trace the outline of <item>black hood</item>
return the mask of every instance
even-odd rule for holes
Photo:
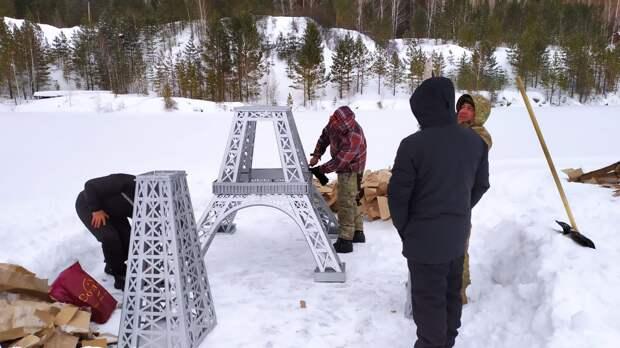
[[[435,127],[439,127],[457,123],[456,115],[454,110],[455,94],[454,85],[450,79],[443,77],[434,77],[424,81],[414,92],[410,99],[411,110],[422,128]]]

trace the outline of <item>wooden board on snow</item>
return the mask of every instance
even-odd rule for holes
[[[383,220],[387,220],[391,218],[391,215],[389,209],[387,197],[382,196],[377,198],[379,213],[380,211],[380,218]]]

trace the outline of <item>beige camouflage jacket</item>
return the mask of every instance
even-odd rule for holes
[[[488,119],[490,115],[491,109],[491,105],[489,100],[482,96],[477,94],[472,96],[474,100],[476,113],[473,121],[462,125],[473,129],[477,133],[478,133],[485,142],[490,150],[492,146],[492,138],[490,134],[483,125]]]

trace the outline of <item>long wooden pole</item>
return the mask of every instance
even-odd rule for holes
[[[520,77],[517,77],[517,84],[524,101],[538,138],[545,156],[551,172],[565,208],[572,227],[576,232],[578,229],[573,215],[559,177],[547,146],[531,105],[527,96],[523,82]]]

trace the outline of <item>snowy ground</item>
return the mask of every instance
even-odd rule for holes
[[[492,347],[517,348],[617,347],[620,340],[620,297],[620,245],[617,238],[620,202],[609,190],[589,185],[564,183],[581,230],[597,244],[596,251],[582,248],[555,232],[554,219],[567,220],[523,107],[495,108],[487,127],[496,141],[490,155],[492,188],[474,212],[471,248],[472,270],[471,303],[464,308],[463,327],[456,346],[466,348]],[[115,172],[139,173],[157,169],[181,169],[187,172],[195,212],[198,217],[211,198],[210,185],[217,175],[232,113],[212,104],[197,104],[179,99],[180,111],[173,113],[155,112],[161,109],[161,98],[75,96],[70,107],[58,107],[64,99],[46,100],[12,108],[0,107],[0,157],[3,163],[0,175],[0,262],[18,263],[51,280],[76,259],[95,277],[105,280],[100,246],[83,227],[74,212],[74,199],[87,179]],[[348,279],[345,284],[320,284],[312,282],[313,260],[301,233],[284,214],[264,208],[251,208],[238,214],[238,234],[216,236],[206,258],[218,320],[217,328],[204,340],[203,347],[411,347],[416,333],[413,322],[404,318],[406,263],[400,255],[400,242],[390,222],[367,222],[367,244],[355,246],[355,252],[341,257],[347,263]],[[575,167],[594,169],[618,160],[617,140],[620,133],[620,107],[537,107],[540,121],[558,168]],[[418,128],[404,102],[388,110],[358,109],[358,119],[364,128],[369,142],[368,168],[378,169],[390,166],[400,139]],[[295,112],[306,154],[310,152],[329,114],[327,112]],[[270,127],[260,125],[255,166],[267,167],[279,164]],[[115,332],[120,316],[119,310],[105,328]],[[299,300],[306,300],[307,309],[300,309]]]

